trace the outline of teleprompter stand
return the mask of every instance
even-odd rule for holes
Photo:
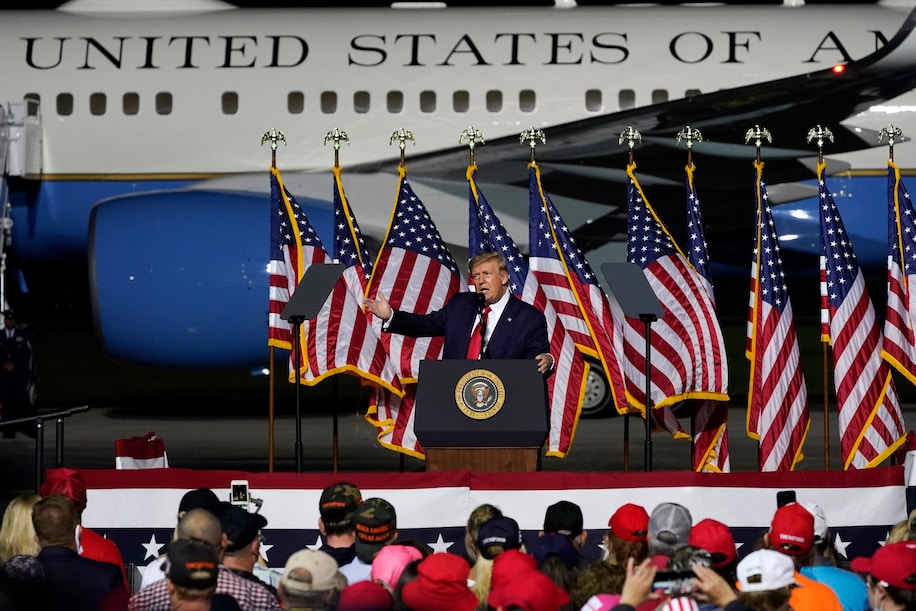
[[[627,317],[638,318],[644,323],[645,335],[645,395],[646,399],[645,412],[645,472],[652,472],[651,409],[651,324],[663,316],[664,311],[642,270],[637,264],[622,262],[610,262],[601,264],[601,270],[606,279],[613,298]],[[627,471],[629,460],[629,413],[625,418],[624,466]]]
[[[303,469],[302,438],[301,431],[301,383],[300,379],[301,365],[301,354],[300,345],[301,327],[304,321],[313,319],[318,315],[344,270],[345,265],[340,263],[314,264],[309,266],[281,314],[281,319],[289,321],[294,326],[293,347],[296,384],[295,394],[296,410],[296,439],[295,444],[296,472],[301,473]],[[337,404],[335,399],[333,421],[334,472],[337,472],[337,427],[338,423]]]
[[[505,360],[428,360],[420,362],[415,413],[415,432],[426,453],[427,472],[460,469],[485,472],[536,471],[541,448],[549,429],[545,382],[533,359]]]

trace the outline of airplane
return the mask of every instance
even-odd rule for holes
[[[376,248],[388,227],[400,150],[391,146],[392,132],[404,128],[414,136],[405,150],[409,179],[458,259],[466,252],[467,148],[457,138],[470,125],[482,130],[487,145],[477,148],[478,182],[523,250],[527,244],[527,162],[532,151],[519,143],[519,132],[533,126],[547,135],[536,151],[546,188],[594,267],[602,260],[623,260],[626,233],[625,168],[630,151],[617,138],[626,125],[638,128],[643,138],[634,151],[640,180],[675,236],[683,234],[685,149],[675,137],[686,124],[701,129],[705,139],[693,149],[709,247],[722,279],[746,278],[752,241],[754,146],[743,141],[747,128],[763,124],[775,138],[762,152],[771,200],[776,201],[785,249],[816,255],[814,150],[804,136],[816,123],[829,126],[837,140],[825,150],[831,184],[864,267],[884,266],[886,145],[878,143],[878,132],[892,122],[906,134],[916,130],[916,36],[908,36],[916,18],[911,2],[880,2],[874,5],[742,6],[424,7],[255,9],[209,0],[183,2],[74,0],[50,11],[5,10],[0,28],[0,151],[6,158],[2,196],[10,202],[0,230],[9,243],[4,261],[16,274],[5,290],[59,283],[61,262],[86,262],[94,327],[110,356],[155,366],[221,368],[265,366],[270,150],[262,139],[273,128],[285,134],[276,151],[277,167],[325,241],[330,239],[333,151],[322,145],[325,134],[338,127],[350,137],[340,152],[345,190],[364,233]],[[609,400],[600,390],[588,399],[583,414],[602,412]],[[913,169],[916,152],[899,148],[901,167]]]

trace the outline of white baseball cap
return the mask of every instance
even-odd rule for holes
[[[762,549],[750,553],[738,563],[736,572],[741,592],[754,592],[776,590],[792,585],[796,585],[794,562],[791,557],[774,550]]]
[[[828,525],[825,514],[822,508],[816,504],[806,502],[801,505],[812,514],[814,518],[814,531],[815,543],[820,543],[827,539],[828,533]]]

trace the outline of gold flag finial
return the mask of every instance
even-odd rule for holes
[[[485,141],[482,132],[472,126],[469,126],[459,134],[459,145],[467,139],[469,148],[469,165],[474,165],[474,152],[476,144],[485,144]]]
[[[639,131],[632,126],[627,126],[621,133],[619,137],[618,143],[622,144],[626,141],[629,151],[629,163],[633,163],[635,144],[637,140],[641,143],[641,135]]]
[[[287,143],[286,138],[283,132],[273,128],[263,134],[261,140],[261,146],[263,146],[265,142],[269,141],[271,148],[271,167],[276,167],[276,152],[279,142],[282,141],[286,145]]]
[[[893,124],[889,124],[888,126],[880,130],[878,138],[879,143],[886,138],[889,146],[889,158],[892,162],[894,159],[894,145],[898,142],[904,142],[903,133],[901,129]]]
[[[814,140],[816,140],[816,146],[818,147],[819,155],[819,161],[823,161],[823,149],[826,139],[834,143],[834,135],[830,129],[817,124],[816,126],[808,131],[807,138],[807,142],[810,143]]]
[[[539,140],[542,144],[546,144],[546,136],[543,130],[537,129],[532,126],[520,133],[520,144],[528,144],[530,151],[530,162],[534,164],[535,158],[535,149]]]
[[[697,129],[688,125],[681,129],[676,136],[676,141],[679,145],[682,139],[685,140],[688,151],[691,150],[695,142],[698,143],[703,141],[702,133]]]
[[[279,142],[281,141],[286,145],[286,138],[283,132],[275,129],[271,129],[263,134],[261,140],[261,147],[265,142],[270,141],[272,151],[276,151]]]
[[[768,143],[772,143],[772,136],[768,129],[755,125],[754,127],[747,130],[745,137],[745,142],[747,143],[753,139],[756,149],[756,158],[759,163],[761,156],[761,148],[765,139]]]
[[[697,129],[687,125],[679,131],[676,137],[676,143],[679,144],[682,139],[686,141],[686,145],[688,152],[688,165],[692,164],[692,148],[694,143],[698,143],[703,141],[702,133]]]
[[[339,156],[340,142],[345,140],[349,146],[350,140],[346,132],[345,132],[336,128],[326,133],[324,140],[324,146],[330,141],[333,142],[334,154],[334,167],[339,167]]]
[[[400,165],[405,166],[405,155],[406,143],[409,139],[415,146],[416,144],[413,133],[403,128],[400,128],[394,132],[393,132],[389,140],[389,145],[393,144],[397,140],[400,152]]]

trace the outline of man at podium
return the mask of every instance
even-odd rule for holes
[[[476,292],[456,293],[442,309],[426,315],[416,314],[394,310],[380,291],[376,300],[366,299],[363,304],[376,316],[383,320],[383,330],[413,337],[444,336],[443,359],[535,359],[539,373],[548,374],[553,370],[555,359],[549,352],[546,320],[544,314],[535,307],[513,296],[508,290],[509,276],[505,259],[499,252],[482,252],[469,261],[469,270]]]

